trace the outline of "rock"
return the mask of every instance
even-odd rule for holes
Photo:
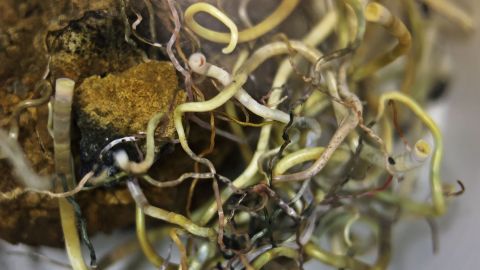
[[[79,84],[86,78],[95,75],[103,75],[115,72],[121,72],[137,64],[142,62],[142,56],[140,51],[129,44],[125,41],[123,23],[119,17],[113,17],[107,11],[101,10],[96,11],[89,11],[80,19],[69,22],[65,28],[56,31],[52,31],[47,34],[46,42],[49,53],[51,57],[50,69],[52,78],[67,77],[75,81]]]
[[[35,83],[43,77],[47,64],[47,50],[51,57],[49,79],[53,80],[61,76],[73,78],[79,87],[85,78],[89,78],[91,85],[100,86],[115,82],[120,93],[129,97],[118,97],[119,104],[111,103],[105,105],[114,110],[128,100],[134,104],[145,106],[144,113],[135,114],[144,123],[133,126],[134,120],[123,124],[136,127],[120,129],[118,125],[110,125],[113,130],[103,129],[105,136],[89,132],[89,127],[85,125],[82,131],[84,136],[104,140],[110,138],[113,131],[118,136],[124,133],[143,131],[149,118],[147,112],[153,113],[164,108],[166,97],[178,90],[175,72],[167,62],[143,64],[141,53],[124,40],[124,26],[116,8],[109,4],[118,1],[89,1],[75,0],[43,1],[35,0],[21,1],[7,0],[0,2],[0,86],[0,123],[3,128],[8,128],[8,118],[17,103],[25,99],[38,98],[41,93],[33,91]],[[0,162],[0,238],[12,243],[23,243],[31,245],[63,246],[63,237],[60,224],[57,200],[37,193],[22,193],[23,187],[19,185],[8,163],[4,159]],[[134,225],[135,205],[125,185],[120,184],[79,193],[75,196],[83,211],[90,236],[100,231],[105,232]],[[53,142],[47,131],[48,110],[46,104],[24,111],[20,116],[20,127],[19,142],[33,169],[39,174],[47,177],[54,175]],[[179,188],[160,189],[147,186],[145,192],[150,201],[159,207],[174,211],[183,209],[185,193]],[[163,159],[151,177],[162,179],[176,178],[187,167],[192,167],[191,160],[180,150]],[[81,178],[80,167],[78,130],[73,122],[72,143],[77,179]],[[86,110],[81,120],[94,131],[95,126],[98,132],[108,120],[99,120],[89,115]],[[99,98],[94,92],[84,91],[85,96],[79,94],[76,98],[83,98],[84,105]],[[129,73],[122,79],[121,73],[132,67],[133,71],[143,69],[146,76],[140,79],[134,77],[141,74]],[[28,92],[26,96],[17,95],[24,87]],[[45,25],[51,18],[59,19],[51,25]],[[92,111],[103,112],[92,104]],[[171,128],[164,136],[174,134]],[[178,102],[184,96],[179,91]],[[79,101],[74,104],[80,112]],[[133,83],[128,87],[126,81]]]
[[[186,96],[183,90],[178,90],[177,77],[173,65],[169,62],[152,61],[137,65],[117,75],[111,74],[104,78],[93,76],[86,79],[76,91],[75,105],[78,116],[77,123],[81,133],[80,148],[83,161],[90,162],[98,155],[100,150],[113,139],[126,136],[135,135],[146,131],[149,119],[158,112],[167,112],[167,120],[173,118],[173,110],[174,106],[185,101]],[[168,125],[159,125],[157,137],[173,137],[175,132],[173,121],[168,121]]]

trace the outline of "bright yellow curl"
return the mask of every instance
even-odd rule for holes
[[[250,28],[245,29],[239,32],[234,22],[225,14],[212,5],[205,3],[196,3],[188,7],[184,14],[185,24],[198,35],[207,40],[219,43],[228,43],[228,46],[221,51],[224,53],[231,53],[235,48],[237,43],[247,42],[254,40],[275,28],[290,15],[297,5],[299,4],[300,0],[283,0],[283,1],[272,14],[256,25]],[[202,26],[194,20],[194,15],[199,12],[205,12],[218,19],[229,28],[230,33],[219,32],[206,28]]]

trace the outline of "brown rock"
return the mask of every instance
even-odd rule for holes
[[[88,77],[77,90],[77,105],[83,114],[98,125],[103,126],[110,126],[122,134],[134,134],[141,131],[145,131],[149,120],[153,115],[159,112],[168,112],[169,108],[172,104],[177,104],[185,100],[185,96],[183,91],[178,91],[177,78],[173,65],[169,62],[164,62],[153,61],[140,64],[117,75],[110,74],[104,78],[97,76]],[[160,136],[167,137],[173,135],[174,130],[173,121],[170,121],[168,126]],[[173,112],[169,112],[169,119]]]
[[[108,142],[116,138],[138,134],[146,131],[149,119],[158,112],[167,112],[167,119],[172,119],[174,106],[184,101],[186,97],[183,91],[179,91],[174,67],[168,62],[153,61],[140,64],[116,75],[108,75],[104,78],[93,76],[86,79],[76,91],[76,110],[78,114],[78,119],[77,123],[81,133],[80,148],[83,162],[90,162],[95,158]],[[158,137],[172,137],[174,133],[173,121],[168,121],[168,125],[160,125],[157,133]]]
[[[118,74],[142,62],[139,51],[125,42],[123,23],[112,3],[117,1],[45,1],[34,0],[22,1],[7,0],[0,2],[0,85],[0,127],[8,129],[8,117],[18,103],[26,99],[38,98],[41,94],[33,88],[46,70],[47,57],[46,46],[51,57],[50,68],[50,77],[52,81],[61,76],[74,78],[79,86],[85,78],[93,76],[109,76],[109,84],[114,82],[125,97],[118,97],[118,104],[110,103],[112,111],[128,99],[131,104],[142,104],[143,113],[134,114],[144,123],[135,125],[136,129],[118,128],[123,132],[137,132],[146,128],[145,124],[148,120],[147,112],[153,113],[165,109],[166,98],[177,91],[175,71],[166,63],[140,64],[148,76],[138,79],[141,74],[130,73],[131,84],[127,90],[128,82]],[[19,242],[34,245],[63,246],[63,239],[59,217],[57,200],[35,193],[23,193],[8,163],[4,160],[0,160],[0,238],[13,243]],[[90,234],[102,231],[106,232],[132,225],[134,221],[135,206],[125,185],[112,186],[79,193],[76,198],[82,209]],[[20,132],[18,140],[34,170],[41,176],[54,176],[53,151],[53,143],[46,129],[48,112],[46,104],[21,112],[19,119]],[[177,199],[184,196],[181,190],[146,187],[145,192],[148,198],[159,207],[177,211],[182,208],[182,202]],[[157,168],[161,172],[151,176],[166,179],[175,178],[185,167],[192,165],[182,152],[178,151],[175,155],[175,167],[165,162]],[[78,131],[74,128],[72,138],[77,179],[81,177],[78,146],[79,142]],[[97,86],[102,83],[100,77],[90,78]],[[107,120],[98,119],[97,127],[101,127]],[[86,99],[99,97],[87,92]],[[181,101],[181,93],[176,100]],[[130,124],[138,121],[131,119]],[[172,134],[171,128],[166,134]],[[130,109],[125,108],[124,114]]]

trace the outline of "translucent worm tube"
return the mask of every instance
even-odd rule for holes
[[[74,81],[66,78],[61,78],[56,80],[53,120],[54,148],[55,156],[55,170],[58,175],[62,175],[66,178],[67,184],[71,188],[74,184],[74,175],[72,171],[72,159],[70,149],[71,108],[75,83]],[[76,216],[72,205],[64,198],[58,198],[62,228],[67,252],[73,269],[84,270],[88,269],[83,259],[79,237],[76,224]]]
[[[343,121],[330,140],[325,150],[322,154],[310,167],[303,171],[286,175],[278,175],[273,178],[274,182],[278,182],[299,181],[310,178],[319,173],[325,166],[334,153],[347,136],[359,123],[359,118],[357,112],[350,112],[347,118]],[[359,102],[357,97],[349,97],[351,98],[349,102],[353,102],[354,98],[358,100],[355,102]]]
[[[254,40],[275,28],[290,15],[297,5],[299,4],[300,0],[283,0],[274,12],[261,22],[254,26],[238,32],[238,42],[246,42]],[[201,9],[197,6],[202,3],[197,3],[189,7],[185,12],[185,22],[189,28],[190,28],[201,37],[214,42],[221,43],[229,43],[233,40],[231,34],[214,31],[204,27],[197,23],[194,19],[194,15],[200,11],[206,11],[203,7]],[[211,8],[209,14],[213,15]]]
[[[9,119],[10,119],[10,127],[9,136],[13,139],[18,139],[19,128],[18,123],[18,119],[21,113],[27,108],[39,106],[46,103],[49,99],[53,91],[51,86],[49,82],[44,79],[37,84],[36,88],[40,88],[42,93],[42,97],[35,99],[30,99],[22,101],[18,104],[15,107],[12,114]]]
[[[152,165],[154,161],[155,151],[155,140],[154,136],[155,134],[155,130],[158,125],[163,118],[164,114],[163,112],[154,115],[149,121],[147,129],[146,140],[146,152],[145,159],[140,163],[130,161],[128,156],[126,152],[122,150],[115,153],[114,156],[117,165],[125,171],[137,174],[145,173]]]
[[[242,174],[235,179],[233,183],[237,187],[244,187],[255,183],[257,179],[255,176],[258,171],[257,164],[259,158],[268,147],[268,143],[273,125],[265,125],[261,130],[259,139],[257,144],[257,148],[249,164]],[[306,45],[314,46],[323,41],[332,31],[338,18],[334,12],[329,12],[318,24],[314,26],[313,30],[307,34],[303,40]],[[273,91],[270,95],[268,102],[269,105],[275,104],[280,100],[282,93],[282,87],[286,82],[292,73],[293,69],[288,59],[285,59],[280,65],[275,76],[272,86]],[[206,224],[212,217],[216,210],[215,202],[212,201],[207,204],[194,213],[192,217],[193,220],[197,220],[201,224]],[[222,201],[224,201],[233,193],[227,189],[222,192]],[[320,53],[309,58],[310,61],[316,61],[321,55]],[[270,107],[275,108],[275,106],[271,106]]]
[[[432,152],[431,146],[424,140],[418,140],[411,151],[407,151],[407,152],[393,158],[395,164],[391,166],[395,172],[405,172],[419,167],[424,164],[427,159],[431,156]]]
[[[299,258],[299,253],[295,249],[287,247],[277,247],[272,249],[271,249],[263,253],[256,259],[255,260],[252,265],[255,269],[260,269],[270,261],[278,257],[286,257],[294,260],[298,260]]]
[[[205,12],[219,20],[227,26],[230,30],[230,38],[228,46],[221,51],[226,54],[233,52],[239,39],[239,35],[237,27],[235,23],[226,15],[214,6],[207,3],[195,3],[188,7],[185,13],[185,22],[194,32],[207,39],[203,34],[205,30],[210,31],[197,23],[193,18],[195,13],[201,12]]]
[[[386,8],[380,4],[372,2],[368,4],[365,10],[365,16],[367,20],[381,25],[387,29],[392,35],[398,39],[398,43],[392,50],[387,52],[358,69],[353,76],[353,80],[360,80],[370,75],[379,69],[395,60],[395,59],[404,54],[411,48],[411,35],[407,28],[400,19],[395,16]]]
[[[432,159],[430,171],[430,184],[432,192],[433,207],[408,201],[403,200],[403,204],[415,211],[420,211],[427,215],[432,215],[437,216],[445,213],[446,209],[444,194],[440,177],[440,169],[443,152],[443,140],[442,135],[438,127],[431,117],[412,99],[406,95],[399,92],[387,92],[380,96],[378,112],[376,117],[377,123],[382,116],[385,109],[385,105],[388,100],[392,100],[400,102],[410,108],[413,112],[429,129],[433,136],[435,144],[435,148]],[[386,194],[380,193],[382,199],[385,199],[389,201],[397,201],[400,199],[393,198],[389,198]]]
[[[185,112],[205,112],[213,110],[223,105],[237,93],[246,82],[248,78],[248,74],[252,73],[258,66],[266,60],[276,55],[286,54],[289,53],[289,47],[287,44],[280,42],[275,42],[264,46],[256,51],[245,63],[235,76],[232,82],[222,91],[213,98],[209,100],[201,102],[189,102],[177,106],[174,112],[174,120],[177,133],[181,144],[184,151],[197,161],[208,166],[213,174],[215,170],[212,163],[207,159],[198,157],[191,149],[188,144],[182,122],[182,117]],[[302,42],[292,41],[290,45],[302,55],[311,61],[316,61],[320,53],[314,49],[304,45]],[[218,80],[226,80],[229,78],[221,78]],[[210,70],[215,69],[213,66]]]
[[[266,119],[272,119],[284,123],[288,123],[290,119],[288,114],[279,110],[273,109],[260,104],[254,99],[242,88],[235,94],[235,98],[243,105],[248,109],[254,113]],[[225,86],[229,85],[232,81],[231,75],[226,71],[212,64],[207,62],[205,56],[200,53],[195,53],[190,56],[189,61],[189,65],[193,71],[201,75],[205,75],[219,80],[222,85]]]
[[[453,4],[447,1],[443,0],[422,0],[427,4],[433,9],[440,13],[453,22],[459,24],[464,30],[470,31],[474,29],[474,20],[462,10],[457,7]]]
[[[44,190],[50,187],[51,183],[50,179],[38,175],[33,171],[29,162],[25,159],[24,154],[20,146],[17,141],[13,139],[8,135],[6,131],[0,129],[0,149],[3,156],[13,167],[16,173],[17,178],[21,183],[28,188]]]
[[[194,223],[184,216],[176,213],[167,211],[157,207],[151,205],[146,198],[142,190],[136,180],[129,180],[127,183],[128,188],[138,207],[140,207],[145,214],[163,221],[171,223],[179,226],[183,228],[187,231],[194,235],[208,238],[212,240],[216,238],[216,234],[214,230],[210,228],[198,226],[198,225]]]
[[[162,257],[158,255],[148,239],[148,236],[146,232],[145,220],[145,216],[141,207],[137,205],[136,210],[136,232],[138,241],[142,250],[148,261],[157,267],[159,267],[163,265],[165,261]]]
[[[195,109],[203,110],[207,108],[210,110],[223,104],[237,92],[248,79],[248,75],[252,72],[262,63],[268,59],[276,55],[289,54],[289,45],[308,60],[313,64],[321,56],[320,52],[307,46],[301,42],[295,41],[291,41],[288,45],[282,42],[275,42],[264,46],[257,50],[245,63],[239,70],[232,83],[230,84],[214,98],[204,102],[200,105],[195,104]],[[262,129],[259,142],[257,146],[257,151],[246,169],[234,182],[235,187],[243,187],[251,181],[258,170],[257,165],[258,159],[263,153],[267,147],[269,135],[271,130],[271,125],[267,125]],[[197,211],[192,217],[194,220],[201,218],[200,224],[205,224],[211,217],[212,211],[217,211],[215,206],[209,205],[208,210],[208,215],[197,216]],[[183,127],[181,124],[181,118],[175,120],[181,125],[176,126],[181,144],[182,140],[181,132],[183,132]],[[226,189],[222,194],[222,201],[232,194],[230,190]],[[188,150],[185,151],[191,151],[184,137],[184,143]],[[176,108],[182,110],[181,106],[186,104],[183,104]],[[278,99],[278,95],[273,97]]]

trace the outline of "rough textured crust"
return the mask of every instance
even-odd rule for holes
[[[54,79],[63,76],[74,78],[79,86],[85,78],[96,75],[106,76],[128,95],[124,86],[130,83],[121,80],[120,73],[141,62],[141,56],[124,41],[123,25],[111,8],[112,1],[55,1],[55,9],[62,5],[66,7],[55,11],[50,10],[51,1],[19,1],[7,0],[0,2],[0,46],[0,62],[0,128],[8,128],[8,118],[16,104],[25,99],[37,98],[42,94],[32,90],[36,82],[41,78],[46,66],[46,52],[40,50],[43,46],[31,46],[45,43],[49,45],[51,59],[50,66],[50,78]],[[57,200],[33,193],[22,193],[23,188],[18,185],[8,163],[0,159],[0,238],[13,243],[19,242],[34,245],[62,246],[63,237],[61,232]],[[76,198],[81,206],[88,224],[88,229],[91,234],[101,231],[106,232],[132,225],[134,221],[134,203],[124,185],[108,187],[80,193]],[[19,142],[34,170],[40,175],[49,176],[53,175],[53,143],[46,129],[48,112],[46,104],[41,106],[27,109],[20,114],[19,121],[20,130]],[[155,62],[150,64],[140,64],[141,69],[149,75],[144,78],[152,82],[146,90],[147,82],[131,82],[131,86],[142,83],[144,90],[136,89],[139,95],[129,94],[130,102],[150,107],[143,110],[146,112],[156,105],[158,110],[163,110],[168,96],[177,91],[177,78],[171,66],[166,63]],[[176,198],[184,196],[181,189],[157,189],[149,187],[145,193],[154,205],[168,209],[175,210],[181,209],[182,205]],[[168,179],[174,178],[187,166],[192,164],[180,150],[169,154],[175,164],[170,164],[164,161],[158,166],[158,173],[152,173],[153,177]],[[77,179],[82,176],[78,157],[79,149],[79,135],[75,122],[72,134],[72,146],[75,156]],[[51,25],[46,25],[44,18],[57,18],[59,12],[63,14],[69,10],[75,11],[75,17],[62,17]],[[136,131],[145,130],[146,122],[136,126]],[[128,75],[135,79],[136,73],[134,68]],[[162,87],[154,88],[152,84],[160,81]],[[98,83],[103,79],[92,79],[92,82]],[[153,103],[157,97],[164,101]],[[143,95],[141,102],[134,99]],[[148,115],[143,115],[144,121],[148,121]],[[133,131],[125,127],[122,131]]]
[[[110,125],[121,134],[134,134],[146,130],[149,119],[157,112],[168,112],[170,105],[180,103],[185,100],[184,92],[178,89],[177,82],[177,77],[173,65],[169,62],[152,61],[147,63],[143,63],[129,69],[117,75],[113,74],[109,74],[104,78],[97,76],[88,77],[77,90],[76,99],[81,110],[87,117],[99,125],[104,126]],[[169,123],[168,128],[163,131],[162,137],[169,137],[173,135],[174,131],[173,123]],[[172,112],[168,115],[171,116]]]

